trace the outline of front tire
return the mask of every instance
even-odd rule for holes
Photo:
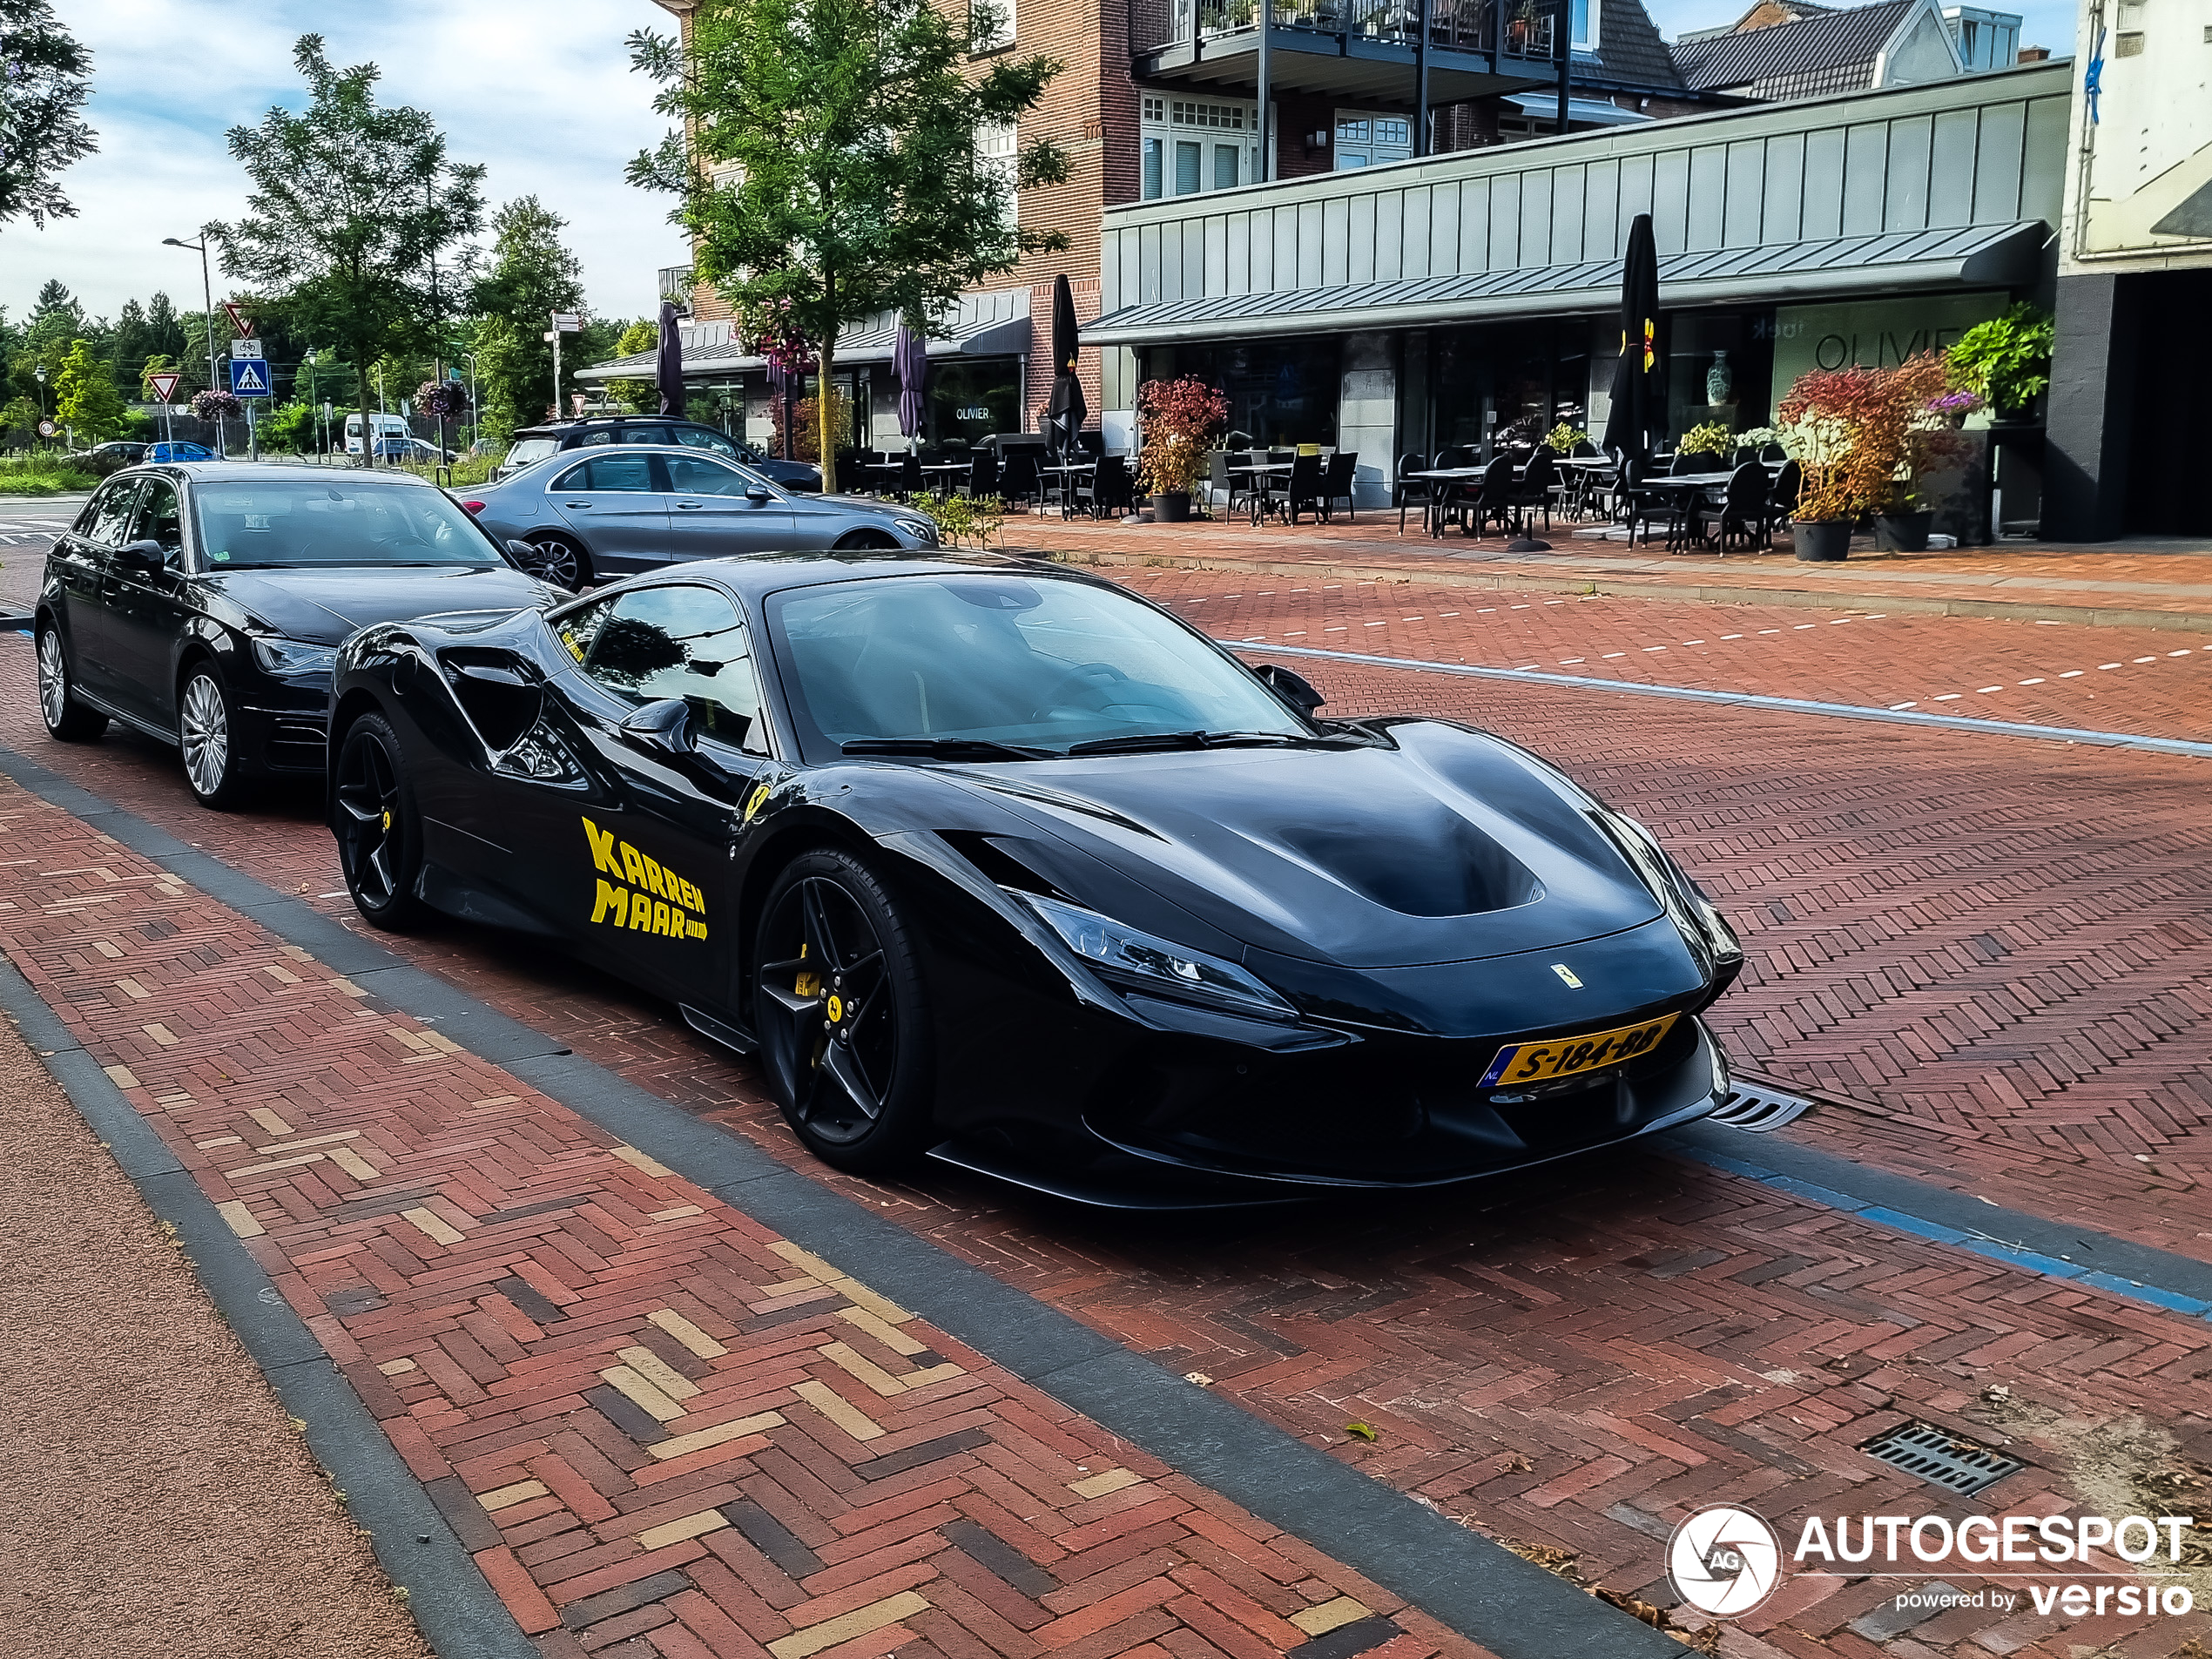
[[[380,930],[405,931],[421,924],[429,912],[414,893],[423,856],[421,823],[403,766],[396,733],[381,715],[364,715],[348,729],[338,758],[335,778],[336,832],[341,867],[348,891],[363,917]]]
[[[50,624],[39,631],[37,643],[37,690],[42,715],[50,735],[57,740],[73,742],[91,741],[103,735],[110,718],[78,701],[71,686],[65,651],[58,629]]]
[[[213,665],[203,662],[188,669],[179,700],[179,744],[187,784],[199,804],[212,810],[228,810],[239,804],[247,792],[238,751],[238,726],[233,702]]]
[[[771,1089],[787,1122],[812,1153],[839,1168],[866,1176],[892,1171],[920,1152],[933,1129],[934,1060],[927,998],[914,927],[899,901],[868,864],[842,851],[825,849],[801,855],[781,873],[768,894],[753,951],[755,1022]]]

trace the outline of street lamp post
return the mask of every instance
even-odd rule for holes
[[[206,332],[210,391],[217,389],[217,361],[212,325],[212,278],[210,273],[204,232],[203,239],[196,243],[172,238],[163,239],[163,245],[199,252],[202,260]],[[226,442],[223,419],[218,415],[218,455],[226,455]]]

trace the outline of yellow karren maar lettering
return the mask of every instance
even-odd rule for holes
[[[702,890],[585,818],[581,819],[598,876],[591,922],[679,940],[707,938]]]

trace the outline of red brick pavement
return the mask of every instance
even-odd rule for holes
[[[868,1190],[808,1165],[759,1098],[752,1076],[620,987],[488,935],[455,928],[408,947],[421,961],[665,1096],[710,1115],[1138,1350],[1211,1375],[1247,1405],[1491,1532],[1580,1552],[1584,1572],[1629,1589],[1658,1576],[1660,1525],[1697,1501],[1749,1498],[1777,1514],[1917,1509],[1928,1496],[1872,1467],[1853,1448],[1905,1412],[2015,1440],[2038,1466],[1992,1496],[2010,1510],[2068,1502],[2098,1474],[2080,1456],[2087,1438],[2136,1413],[2205,1460],[2206,1327],[2003,1271],[1707,1170],[1629,1158],[1588,1164],[1512,1191],[1339,1213],[1336,1223],[1130,1224],[1046,1210],[957,1176]],[[1938,989],[1988,995],[1989,959],[1946,942],[2011,922],[2020,892],[2085,891],[2125,929],[2153,932],[2204,868],[2186,763],[1654,704],[1585,738],[1588,694],[1450,685],[1481,699],[1483,718],[1561,755],[1580,774],[1668,831],[1708,875],[1724,860],[1730,902],[1791,998],[1754,988],[1731,1000],[1731,1041],[1791,1054],[1817,1041],[1841,984],[1907,1002]],[[2197,1178],[2065,1137],[1970,1085],[1949,1109],[1818,1114],[1799,1128],[1853,1153],[2188,1250]],[[199,814],[178,792],[172,765],[135,743],[67,751],[10,728],[6,739],[284,888],[314,896],[335,873],[302,799],[248,819]],[[1881,1596],[1865,1585],[1838,1587],[1766,1635],[1797,1651],[1865,1651],[1844,1626]],[[1371,670],[1362,681],[1324,677],[1343,705],[1438,700],[1436,678]],[[1843,974],[1819,968],[1816,950],[1889,953],[1880,966]],[[2135,1056],[2161,1088],[2188,1074],[2148,1040]],[[1989,1036],[1955,1022],[1946,1038],[1987,1069]],[[2177,970],[2141,958],[2134,969],[2170,1007]],[[1340,1425],[1355,1413],[1384,1431],[1374,1447],[1344,1440]],[[2014,1616],[1982,1640],[2053,1642]],[[2097,867],[2044,868],[2107,840]],[[1910,782],[1919,772],[1943,779],[1945,799],[1920,799]],[[1870,1031],[1896,1019],[1878,996],[1858,1013]],[[2089,1018],[2060,1012],[2039,1029],[2098,1030]],[[2092,1101],[2089,1119],[2126,1121]]]
[[[154,1127],[338,1364],[516,1618],[548,1656],[862,1659],[891,1652],[943,1659],[1145,1654],[1164,1659],[1253,1659],[1367,1618],[1366,1647],[1399,1659],[1481,1653],[1389,1594],[1168,1469],[570,1112],[15,786],[0,782],[0,844],[40,850],[0,865],[10,954]]]
[[[2212,645],[2149,630],[1885,613],[1878,603],[1860,610],[1686,604],[1614,597],[1565,597],[1533,590],[1467,591],[1412,581],[1262,578],[1212,571],[1139,569],[1112,573],[1224,641],[1325,649],[1889,708],[1900,705],[1932,713],[2196,739],[2212,738]]]
[[[1863,538],[1845,563],[1800,563],[1789,550],[1757,554],[1667,556],[1657,547],[1575,539],[1563,523],[1550,536],[1552,552],[1507,555],[1503,536],[1426,538],[1413,522],[1401,537],[1394,511],[1324,525],[1252,527],[1242,520],[1170,526],[1060,520],[1055,514],[1019,516],[1006,522],[1007,547],[1123,567],[1169,562],[1265,573],[1332,571],[1327,580],[1380,577],[1568,589],[1591,582],[1618,593],[1764,590],[1829,598],[1838,604],[1882,610],[1885,597],[1918,605],[2031,605],[2054,611],[2148,612],[2175,618],[2174,626],[2200,626],[2212,610],[2212,549],[2201,543],[2125,543],[2094,550],[2020,543],[1911,555],[1876,555]]]

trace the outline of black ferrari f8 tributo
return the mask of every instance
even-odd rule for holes
[[[1413,717],[1328,720],[1312,686],[1282,667],[1256,669],[1144,598],[1064,569],[995,557],[787,555],[688,563],[546,610],[446,615],[364,629],[342,647],[334,687],[327,813],[356,904],[374,925],[403,928],[431,909],[543,937],[677,1004],[698,1031],[758,1058],[790,1126],[817,1156],[855,1172],[884,1171],[919,1153],[1087,1202],[1159,1208],[1274,1201],[1340,1189],[1418,1189],[1507,1171],[1688,1122],[1726,1097],[1726,1062],[1698,1015],[1733,981],[1743,957],[1729,926],[1648,832],[1527,751],[1462,723]]]

